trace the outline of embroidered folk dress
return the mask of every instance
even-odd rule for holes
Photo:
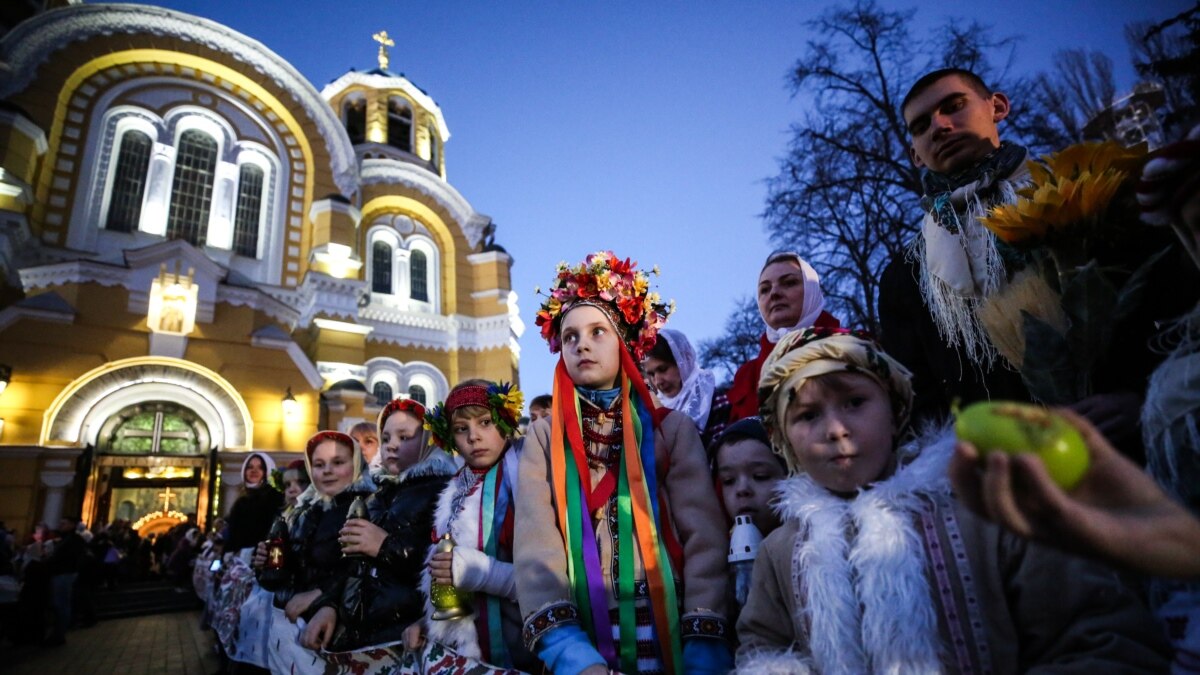
[[[680,412],[667,412],[655,434],[655,452],[660,499],[683,556],[682,566],[672,562],[680,601],[680,635],[683,640],[702,637],[726,638],[725,602],[727,539],[723,518],[711,487],[704,451],[694,422]],[[564,542],[556,517],[557,501],[566,497],[554,493],[550,470],[551,426],[548,420],[539,420],[531,427],[525,443],[520,466],[521,497],[518,503],[515,527],[517,584],[526,645],[534,652],[541,637],[564,624],[580,624],[579,609],[573,599]],[[618,501],[616,491],[591,514],[591,525],[596,540],[614,642],[619,644],[621,630],[636,630],[638,673],[663,672],[652,618],[646,573],[638,550],[619,550]],[[621,454],[620,399],[603,412],[585,397],[579,397],[592,486],[600,485],[608,473],[616,474]],[[636,627],[621,625],[618,598],[620,556],[633,556]]]
[[[739,638],[738,673],[841,673],[894,672],[995,673],[1055,672],[1106,673],[1165,672],[1168,648],[1147,610],[1108,567],[1018,539],[960,507],[951,495],[946,470],[955,439],[949,430],[922,438],[900,451],[902,458],[920,454],[891,477],[848,499],[834,495],[803,474],[782,481],[777,489],[783,524],[762,543],[754,570],[752,588],[737,625]]]
[[[431,581],[427,565],[436,548],[430,546],[421,580],[421,588],[426,598],[424,624],[431,640],[452,648],[460,655],[499,667],[511,666],[527,672],[539,672],[537,658],[524,647],[521,637],[521,617],[517,603],[516,583],[512,559],[512,529],[517,483],[519,451],[509,447],[498,461],[499,469],[489,491],[486,472],[477,473],[467,466],[462,467],[439,496],[434,516],[433,539],[438,540],[449,531],[456,544],[452,568],[452,577],[458,590],[475,591],[474,614],[456,619],[432,620],[433,607],[429,600]],[[486,528],[499,538],[496,558],[482,551]],[[492,498],[491,523],[485,522],[490,511],[484,507],[484,498],[490,493],[506,493]],[[490,634],[496,627],[489,619],[499,619],[499,635]],[[492,604],[497,606],[497,612],[488,613]]]

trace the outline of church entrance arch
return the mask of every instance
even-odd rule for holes
[[[186,514],[199,512],[201,501],[206,502],[211,443],[209,430],[203,419],[192,410],[169,401],[151,401],[127,406],[105,420],[99,431],[95,448],[95,497],[90,521],[94,523],[111,523],[118,520],[125,521],[143,537],[164,532],[186,520]]]
[[[117,519],[128,520],[148,532],[169,527],[183,514],[195,512],[197,525],[203,528],[216,504],[218,491],[216,459],[220,452],[250,450],[253,423],[246,404],[231,384],[217,373],[195,363],[164,357],[140,357],[111,362],[84,374],[65,388],[48,409],[43,424],[42,445],[86,448],[86,484],[81,515],[92,526]],[[161,514],[143,521],[145,515]]]

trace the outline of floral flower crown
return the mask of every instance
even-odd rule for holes
[[[381,431],[388,418],[396,412],[401,411],[414,416],[419,420],[423,420],[426,411],[423,405],[414,399],[408,398],[395,399],[387,403],[381,411],[379,417],[377,425],[379,430]]]
[[[537,314],[536,323],[553,354],[561,350],[559,332],[562,316],[578,304],[590,304],[604,312],[625,333],[621,336],[635,361],[640,361],[656,341],[658,332],[674,309],[674,301],[664,305],[658,293],[649,290],[650,281],[648,273],[636,269],[638,263],[620,259],[611,251],[600,251],[587,256],[583,262],[572,267],[560,261],[552,288]],[[659,271],[656,265],[650,272],[658,276]],[[534,291],[541,294],[540,288]]]
[[[524,397],[522,392],[510,383],[490,383],[486,386],[470,385],[456,388],[445,401],[426,411],[424,419],[424,429],[430,432],[430,443],[448,451],[454,451],[456,447],[451,426],[451,419],[455,411],[465,406],[477,406],[489,409],[492,421],[506,439],[512,437],[518,429],[519,420],[524,404]]]

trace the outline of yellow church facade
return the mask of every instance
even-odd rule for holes
[[[240,467],[248,451],[267,452],[280,464],[297,457],[312,432],[373,420],[383,402],[403,396],[436,403],[463,377],[516,381],[521,323],[510,281],[511,258],[494,240],[495,226],[447,181],[445,148],[450,134],[441,110],[429,95],[387,67],[387,33],[380,33],[380,67],[348,73],[318,91],[289,64],[254,39],[202,18],[151,6],[69,4],[27,17],[0,36],[0,484],[0,519],[24,536],[35,523],[74,514],[93,526],[119,519],[135,520],[144,531],[168,527],[189,511],[203,521],[227,511],[241,483]]]

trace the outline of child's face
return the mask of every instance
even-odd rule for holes
[[[499,459],[505,447],[506,442],[498,427],[494,424],[489,409],[478,406],[467,406],[455,410],[452,416],[451,427],[456,448],[470,468],[478,470],[492,467]]]
[[[397,475],[417,462],[420,454],[420,433],[422,425],[420,419],[403,411],[396,411],[386,419],[382,431],[383,466],[390,475]]]
[[[801,468],[823,487],[836,492],[852,492],[863,486],[881,479],[893,468],[895,431],[891,402],[885,390],[867,375],[840,372],[813,378],[805,382],[787,409],[785,422],[787,440]]]
[[[327,440],[322,442],[314,449],[311,461],[312,477],[319,490],[326,496],[332,496],[338,494],[351,484],[353,477],[353,454],[351,449],[333,440]]]
[[[601,390],[614,388],[620,369],[620,360],[619,356],[620,342],[612,324],[600,310],[590,305],[571,309],[563,319],[560,330],[563,357],[568,374],[575,384],[590,389]]]
[[[288,470],[284,472],[284,495],[288,505],[295,505],[299,496],[307,486],[307,482],[302,480],[300,472],[295,470]]]
[[[549,416],[549,409],[542,406],[531,406],[529,410],[530,422],[534,422],[541,418]]]
[[[750,515],[761,533],[766,535],[778,525],[778,519],[772,511],[770,504],[776,483],[784,477],[785,472],[778,459],[766,444],[751,438],[747,438],[723,444],[717,451],[717,471],[726,510],[731,519],[738,515]]]

